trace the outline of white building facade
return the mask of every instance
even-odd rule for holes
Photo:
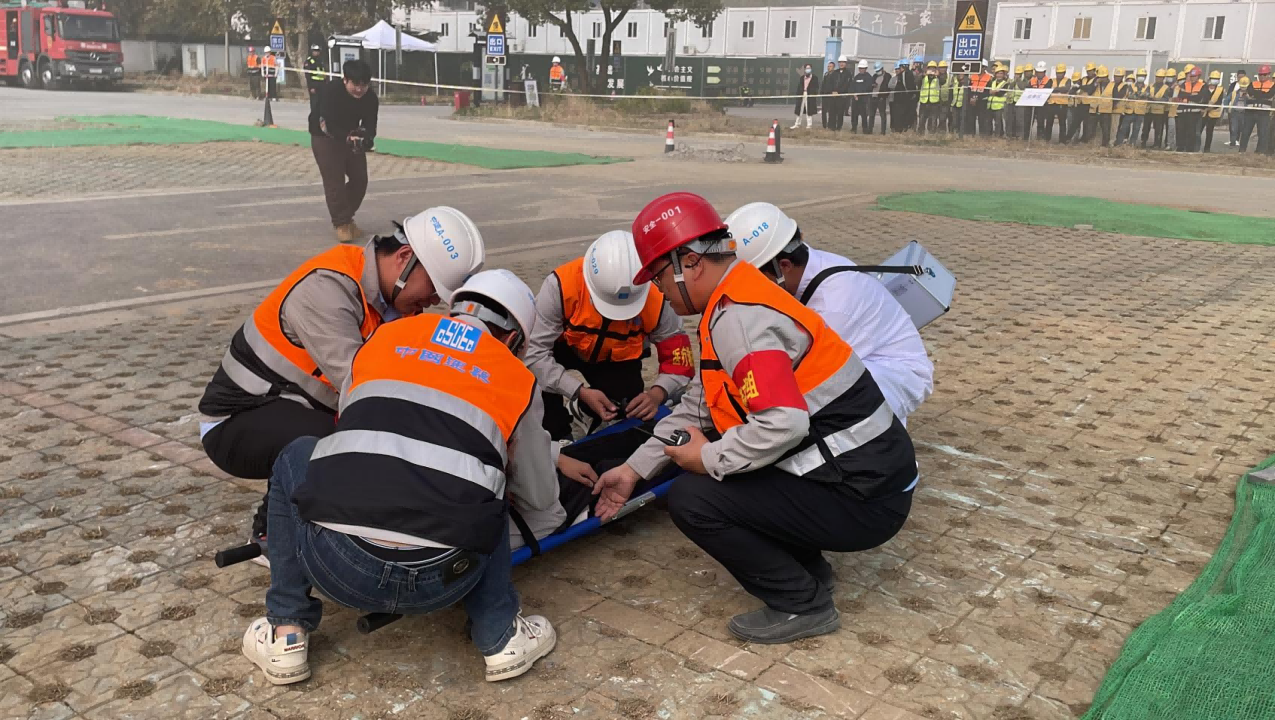
[[[992,43],[993,58],[1062,56],[1067,57],[1162,57],[1173,63],[1189,61],[1223,64],[1275,63],[1275,0],[1236,0],[1228,3],[1215,0],[1160,0],[1066,1],[1054,2],[1002,2],[997,6]]]
[[[729,57],[822,57],[830,26],[844,26],[842,52],[850,57],[878,60],[898,59],[904,51],[904,40],[898,37],[880,37],[876,35],[900,36],[910,29],[904,13],[862,6],[727,8],[709,25],[700,27],[689,21],[672,23],[659,11],[645,9],[630,11],[612,33],[612,41],[620,41],[622,55],[662,56],[665,52],[668,29],[675,28],[676,54],[683,57],[706,56]],[[439,49],[443,52],[469,52],[472,46],[471,32],[479,32],[483,13],[429,9],[393,11],[393,23],[410,25],[410,31],[418,34],[430,31],[439,33]],[[571,45],[556,25],[531,26],[525,19],[511,13],[506,28],[509,50],[515,53],[573,55]],[[604,15],[599,10],[571,15],[572,26],[582,47],[589,38],[601,43],[605,27]],[[878,35],[852,30],[855,25]]]

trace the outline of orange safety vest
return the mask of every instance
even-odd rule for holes
[[[992,76],[986,73],[979,74],[970,76],[970,83],[969,87],[971,91],[978,92],[985,90],[992,79]]]
[[[241,329],[247,347],[259,362],[286,381],[298,387],[312,401],[335,412],[339,389],[333,386],[304,348],[293,343],[283,332],[281,311],[285,300],[296,285],[318,270],[328,270],[345,276],[358,284],[363,274],[365,262],[365,249],[357,246],[337,246],[302,264],[262,301]],[[365,340],[383,323],[380,315],[372,308],[359,285],[362,308],[360,335]],[[233,344],[226,356],[231,364],[244,365],[231,354],[235,349]],[[275,378],[259,378],[274,389],[277,383]],[[238,383],[237,372],[228,369],[228,374]],[[227,368],[228,361],[224,357],[222,367]],[[253,388],[243,388],[251,393]]]
[[[273,54],[265,56],[264,62],[267,67],[275,67],[277,64],[277,59]]]
[[[658,289],[651,287],[641,312],[633,318],[625,321],[616,321],[603,317],[592,303],[584,277],[584,257],[563,264],[554,271],[560,287],[565,327],[562,338],[581,360],[590,363],[635,360],[640,359],[645,349],[645,341],[654,331],[658,324],[664,303],[664,297]]]
[[[349,389],[343,396],[336,432],[317,443],[305,485],[293,496],[302,517],[309,521],[383,530],[477,552],[490,553],[507,530],[505,486],[511,438],[533,400],[536,387],[535,375],[502,343],[465,316],[419,315],[384,325],[357,352],[352,362]]]
[[[698,327],[701,347],[700,378],[713,427],[721,434],[745,423],[752,410],[762,411],[769,406],[792,404],[797,399],[768,394],[768,380],[764,368],[760,377],[742,363],[734,369],[739,381],[725,371],[714,348],[710,326],[716,308],[724,301],[737,304],[765,306],[790,318],[812,339],[808,351],[792,369],[801,401],[810,414],[810,433],[773,465],[777,469],[816,481],[843,483],[864,498],[886,497],[903,491],[917,476],[914,452],[910,438],[885,401],[881,391],[850,346],[815,313],[751,265],[739,262],[723,277],[709,299]],[[759,402],[780,401],[756,407]]]
[[[1032,76],[1029,81],[1029,87],[1035,89],[1040,89],[1053,88],[1054,86],[1053,78]]]
[[[251,53],[247,55],[246,62],[248,69],[257,69],[259,64],[259,57],[255,53]]]
[[[1188,112],[1193,113],[1200,112],[1201,108],[1188,105],[1193,102],[1195,97],[1203,88],[1203,82],[1199,80],[1192,81],[1188,80],[1179,87],[1179,94],[1176,100],[1185,107],[1180,108],[1180,112]]]
[[[565,71],[560,65],[556,65],[550,67],[549,76],[552,81],[556,81],[560,82],[564,79]]]

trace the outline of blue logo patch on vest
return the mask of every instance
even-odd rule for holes
[[[477,328],[452,319],[442,319],[431,339],[433,343],[440,345],[459,352],[468,353],[473,352],[481,336],[481,331]]]

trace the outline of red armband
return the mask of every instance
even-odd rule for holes
[[[766,350],[752,353],[744,357],[736,367],[732,377],[740,392],[742,403],[746,411],[753,413],[776,407],[784,407],[807,411],[808,407],[798,386],[789,356],[783,350]]]
[[[661,374],[680,376],[690,378],[694,377],[694,363],[692,350],[689,338],[685,333],[679,333],[655,344],[659,366],[657,371]]]

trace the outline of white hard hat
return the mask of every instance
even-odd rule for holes
[[[1035,70],[1038,72],[1047,72],[1047,66],[1044,61],[1038,61],[1035,66]]]
[[[763,202],[754,202],[737,209],[726,218],[726,222],[735,241],[737,257],[759,268],[772,260],[792,243],[798,229],[797,223],[774,204]]]
[[[558,56],[553,56],[552,61],[554,63],[560,63],[561,61],[560,57]]]
[[[631,232],[616,230],[605,233],[592,243],[585,253],[583,271],[586,286],[593,304],[600,314],[607,319],[618,321],[628,320],[638,315],[644,307],[650,287],[649,283],[635,285],[632,280],[642,268]]]
[[[405,239],[424,268],[443,302],[450,302],[453,294],[470,276],[482,269],[485,258],[484,242],[478,228],[465,214],[453,208],[443,206],[430,208],[405,220],[402,225]]]
[[[533,330],[536,315],[534,295],[528,286],[516,274],[506,269],[495,269],[478,272],[466,280],[454,293],[455,298],[451,305],[452,316],[460,314],[472,316],[500,329],[520,334],[510,348],[517,354],[524,347]]]
[[[838,62],[848,62],[848,60],[847,56],[843,54],[838,57]]]
[[[868,66],[868,62],[864,59],[862,59],[858,61],[857,67],[866,69]]]

